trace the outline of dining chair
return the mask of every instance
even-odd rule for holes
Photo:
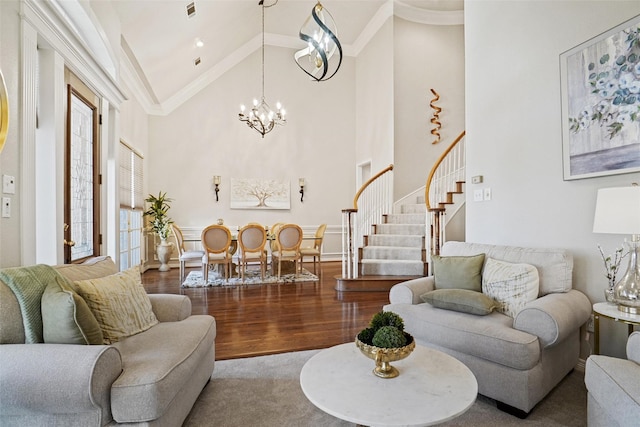
[[[268,243],[267,247],[265,249],[265,254],[269,255],[268,254],[269,250],[272,254],[277,249],[276,242],[276,238],[277,232],[280,226],[284,225],[284,223],[278,222],[272,225],[269,229],[267,233],[267,237]],[[273,271],[275,275],[275,270],[273,270]],[[273,262],[272,265],[273,267]]]
[[[300,259],[301,265],[304,261],[305,256],[309,257],[309,256],[313,257],[313,264],[314,274],[317,274],[316,265],[316,258],[319,265],[321,259],[322,247],[324,234],[327,226],[326,224],[321,224],[316,231],[314,240],[313,247],[300,247]]]
[[[276,242],[275,244],[276,250],[272,252],[272,262],[277,262],[278,267],[277,272],[277,278],[279,279],[281,275],[281,271],[282,261],[293,261],[295,269],[294,270],[296,276],[298,276],[299,263],[300,259],[300,253],[299,251],[303,235],[302,229],[297,224],[285,224],[278,227],[276,235]]]
[[[180,266],[180,283],[182,284],[185,279],[185,266],[186,262],[191,261],[201,260],[205,253],[203,250],[186,250],[184,243],[184,237],[181,229],[176,225],[172,223],[171,227],[176,240],[176,245],[178,249]]]
[[[227,226],[215,224],[207,227],[203,230],[201,238],[203,248],[205,252],[202,258],[203,277],[206,285],[208,281],[208,271],[211,264],[216,265],[220,264],[224,265],[225,277],[225,282],[229,279],[232,261],[232,253],[230,250],[232,239],[231,233]]]
[[[248,263],[252,261],[259,261],[261,270],[261,279],[264,280],[267,261],[265,247],[267,240],[266,230],[262,225],[255,223],[249,223],[239,230],[237,241],[240,248],[239,256],[240,272],[243,283]]]

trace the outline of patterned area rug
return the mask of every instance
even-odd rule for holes
[[[259,268],[248,268],[243,282],[234,272],[234,276],[225,281],[224,274],[220,274],[214,270],[210,270],[208,276],[208,283],[204,284],[204,279],[201,271],[190,271],[181,287],[227,286],[233,286],[269,284],[302,282],[317,281],[318,277],[307,270],[303,268],[302,272],[297,276],[294,274],[281,274],[279,281],[277,276],[272,275],[268,268],[262,280]]]

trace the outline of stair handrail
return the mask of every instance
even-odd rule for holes
[[[355,210],[358,211],[358,201],[363,192],[375,181],[384,174],[393,170],[393,164],[390,165],[373,176],[366,181],[357,192],[354,198],[353,205]]]
[[[364,235],[370,233],[371,226],[382,221],[382,215],[390,211],[392,204],[392,193],[388,180],[384,180],[385,175],[393,170],[393,163],[367,180],[355,194],[352,208],[342,210],[342,278],[358,278],[359,249],[363,243]],[[362,208],[358,208],[362,198],[364,202]]]
[[[464,137],[466,133],[466,130],[463,130],[450,145],[441,155],[435,163],[430,172],[427,179],[425,187],[425,201],[428,212],[432,208],[430,199],[429,194],[431,187],[432,182],[436,172],[450,153]]]
[[[430,262],[432,255],[439,255],[441,246],[445,239],[445,213],[443,202],[450,202],[448,192],[454,191],[458,187],[458,183],[464,181],[466,163],[464,154],[465,144],[463,139],[467,132],[463,130],[441,155],[435,163],[428,176],[425,188],[426,220],[426,234],[429,238],[429,249],[427,253],[427,262]]]

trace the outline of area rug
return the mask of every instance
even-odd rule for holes
[[[245,274],[244,283],[241,278],[236,276],[229,278],[227,282],[223,276],[214,270],[209,272],[208,277],[208,281],[205,285],[203,276],[201,271],[190,271],[181,287],[229,286],[268,284],[287,283],[317,281],[318,277],[307,270],[303,268],[301,273],[296,276],[295,274],[281,274],[280,279],[273,275],[268,270],[265,274],[264,279],[261,278],[260,270],[249,268]]]
[[[253,426],[262,427],[354,427],[352,423],[340,420],[318,409],[307,400],[300,387],[299,376],[303,364],[319,350],[312,350],[251,358],[217,361],[212,378],[197,400],[183,427],[223,426],[228,427]],[[493,400],[480,396],[467,412],[455,419],[439,425],[448,427],[459,426],[569,426],[586,426],[586,392],[583,373],[574,370],[542,401],[532,411],[526,419],[522,420],[498,410]]]

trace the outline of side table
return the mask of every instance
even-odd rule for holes
[[[630,335],[634,330],[634,326],[640,326],[640,315],[627,313],[618,310],[617,305],[606,302],[593,304],[594,322],[594,354],[600,354],[600,338],[599,325],[600,317],[602,317],[626,324],[628,325],[628,334]]]

